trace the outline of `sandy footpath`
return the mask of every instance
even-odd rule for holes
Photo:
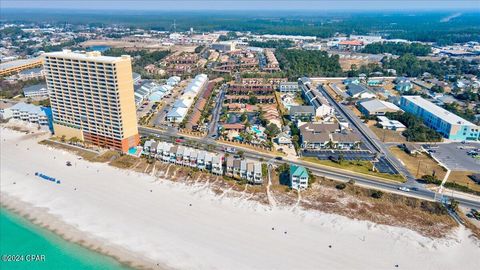
[[[94,249],[109,246],[108,253],[119,258],[156,269],[172,268],[177,269],[436,269],[477,269],[480,264],[480,243],[468,237],[469,233],[465,228],[460,228],[447,238],[432,240],[408,229],[379,225],[363,221],[357,221],[336,215],[266,207],[255,202],[226,196],[217,197],[205,186],[190,186],[159,179],[143,174],[117,169],[102,163],[88,163],[67,152],[38,144],[31,136],[1,128],[0,186],[2,194],[2,202],[23,211],[28,210],[39,224],[58,223],[55,229],[59,234],[75,234],[74,240],[84,237],[87,245]],[[36,177],[34,172],[40,172],[61,180],[62,184],[55,184]],[[65,165],[67,160],[74,164],[70,168]]]

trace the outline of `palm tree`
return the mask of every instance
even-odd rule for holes
[[[333,149],[335,147],[335,143],[333,141],[329,141],[326,143],[326,147],[330,149]]]

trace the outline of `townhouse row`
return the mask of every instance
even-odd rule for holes
[[[158,142],[154,140],[148,140],[144,143],[143,150],[143,154],[147,156],[155,158],[164,162],[168,162],[174,164],[208,171],[216,175],[225,175],[236,178],[244,179],[253,184],[261,184],[263,181],[261,163],[249,160],[245,160],[229,157],[225,159],[224,155],[196,149],[166,142]]]
[[[227,157],[225,167],[225,175],[231,177],[241,179],[245,179],[249,182],[253,184],[263,184],[262,171],[262,166],[260,162],[230,157]]]

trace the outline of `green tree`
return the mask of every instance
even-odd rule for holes
[[[270,139],[276,137],[280,132],[280,130],[277,125],[271,123],[266,127],[265,132],[265,133]]]

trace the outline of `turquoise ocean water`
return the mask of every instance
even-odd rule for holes
[[[131,269],[118,263],[113,259],[64,240],[60,237],[49,231],[33,224],[27,220],[9,211],[4,208],[0,208],[0,253],[2,257],[0,259],[0,269],[37,269],[41,270],[70,269],[74,270],[79,269],[103,269],[107,270],[120,269],[124,270]],[[14,262],[6,261],[8,255],[24,255],[16,258],[24,261]],[[38,256],[26,256],[31,255],[44,255],[45,261],[31,261],[33,258],[42,259]]]

